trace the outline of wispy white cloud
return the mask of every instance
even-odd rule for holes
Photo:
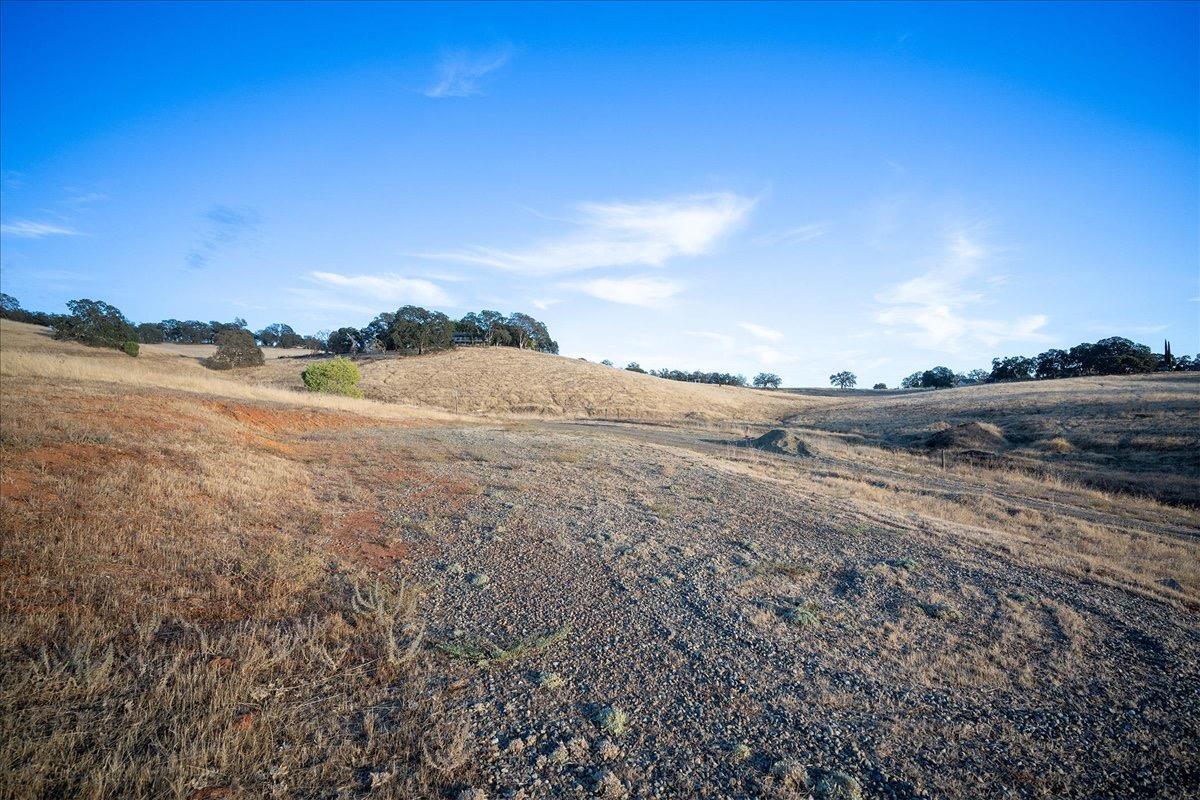
[[[663,306],[683,289],[682,285],[673,281],[651,276],[638,276],[626,278],[606,278],[570,283],[560,284],[564,288],[573,289],[610,302],[651,308]]]
[[[786,363],[791,363],[800,360],[798,356],[783,352],[769,345],[754,345],[744,349],[746,354],[752,357],[765,366],[774,366]]]
[[[530,303],[536,308],[540,310],[545,310],[562,301],[556,298],[531,298]]]
[[[445,283],[460,283],[469,282],[471,278],[464,276],[451,273],[435,272],[423,272],[416,277],[418,277]]]
[[[423,92],[429,98],[447,98],[451,97],[464,98],[482,94],[481,83],[486,76],[506,65],[513,55],[513,47],[505,45],[485,52],[475,52],[461,50],[445,53],[439,62],[437,80]]]
[[[67,186],[62,188],[67,194],[66,198],[62,201],[62,205],[66,206],[73,209],[84,210],[93,205],[104,201],[108,199],[108,195],[103,192],[95,191],[71,186]]]
[[[992,252],[972,230],[955,230],[947,237],[939,266],[877,294],[875,299],[886,307],[876,312],[875,321],[899,332],[920,347],[954,354],[978,343],[992,348],[1009,341],[1041,341],[1047,338],[1042,331],[1048,320],[1045,315],[1035,314],[1006,319],[976,317],[967,313],[970,307],[985,302],[988,296],[973,284],[997,285],[1002,282],[979,274]]]
[[[698,338],[707,339],[717,343],[727,350],[732,348],[734,343],[734,338],[729,335],[716,332],[706,331],[685,331],[686,335],[691,337]]]
[[[14,220],[8,223],[0,224],[0,234],[17,238],[38,239],[54,236],[74,236],[83,235],[78,231],[59,224],[28,220]]]
[[[580,203],[570,221],[577,230],[562,237],[547,240],[516,250],[476,246],[453,252],[423,254],[428,258],[475,264],[532,275],[542,275],[618,266],[660,266],[677,257],[702,255],[710,251],[720,239],[744,221],[754,206],[754,200],[731,193],[715,193],[641,202]]]
[[[755,323],[747,322],[739,322],[739,326],[756,337],[762,339],[776,342],[781,340],[785,337],[782,332]]]
[[[818,238],[826,234],[830,228],[826,222],[808,224],[760,235],[754,239],[754,243],[761,246],[771,246],[781,244],[798,244]]]
[[[318,311],[357,314],[369,319],[381,310],[378,306],[346,299],[330,293],[327,288],[303,287],[290,287],[285,290],[284,307],[294,308],[308,312]]]
[[[390,302],[435,305],[452,305],[451,299],[441,287],[429,280],[421,278],[410,278],[391,273],[384,273],[376,275],[346,275],[332,272],[315,271],[308,273],[312,280],[330,286],[369,296],[376,299]]]
[[[258,212],[251,208],[219,205],[211,208],[203,216],[203,232],[186,256],[186,264],[193,269],[200,269],[209,265],[213,259],[231,247],[252,237],[258,229],[260,218]]]

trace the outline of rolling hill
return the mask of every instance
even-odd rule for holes
[[[361,385],[367,398],[424,406],[465,414],[628,419],[654,421],[672,420],[765,422],[776,420],[833,402],[828,398],[815,398],[760,390],[678,382],[555,355],[504,347],[488,348],[465,348],[422,356],[357,358],[363,377]],[[255,378],[280,386],[299,387],[304,361],[284,359],[272,361]]]

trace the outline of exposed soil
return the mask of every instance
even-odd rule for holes
[[[827,462],[769,457],[783,472],[762,471],[725,455],[738,452],[693,438],[694,447],[672,447],[666,431],[625,426],[622,438],[589,425],[567,433],[560,427],[517,431],[447,430],[381,446],[462,454],[459,460],[426,465],[442,477],[468,473],[483,480],[485,490],[458,513],[411,521],[396,528],[431,549],[400,568],[437,588],[434,638],[451,643],[489,642],[505,648],[567,630],[566,638],[513,660],[486,665],[446,656],[447,683],[476,721],[488,796],[559,797],[608,792],[639,797],[804,797],[802,786],[840,770],[862,785],[866,797],[1043,797],[1162,796],[1185,791],[1199,777],[1200,637],[1190,611],[1075,574],[1030,566],[957,525],[809,490],[796,480],[829,470]],[[628,730],[618,735],[596,721],[612,706],[628,714]]]
[[[956,449],[986,451],[993,451],[1004,447],[1007,443],[1000,429],[993,425],[972,421],[938,431],[929,436],[926,442],[926,447],[941,449]]]
[[[810,456],[811,454],[806,444],[794,431],[781,429],[774,429],[752,440],[751,445],[757,449],[775,453],[796,456]]]

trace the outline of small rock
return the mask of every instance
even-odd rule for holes
[[[621,750],[612,740],[606,738],[599,740],[596,744],[595,749],[598,756],[601,760],[610,761],[620,758]]]
[[[566,764],[570,759],[570,753],[569,748],[565,745],[559,742],[549,753],[548,758],[551,763],[558,764]]]

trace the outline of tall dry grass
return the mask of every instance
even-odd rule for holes
[[[62,362],[52,374],[6,371],[0,399],[0,797],[193,798],[360,795],[387,797],[437,796],[470,776],[467,727],[444,709],[424,655],[418,590],[391,575],[372,574],[328,549],[329,530],[343,509],[316,494],[312,460],[286,441],[287,430],[339,423],[340,415],[225,403],[198,405],[192,397],[143,388],[139,380],[161,387],[161,373],[121,380],[107,363],[83,371],[82,382],[62,380],[79,366]]]

